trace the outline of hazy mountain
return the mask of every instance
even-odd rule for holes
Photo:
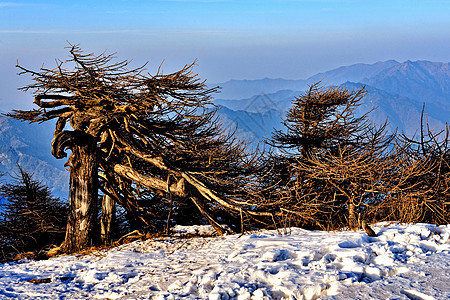
[[[238,139],[247,143],[251,149],[256,149],[259,143],[267,138],[270,138],[273,130],[282,128],[281,122],[284,112],[277,110],[270,110],[262,112],[250,112],[242,110],[232,110],[226,107],[220,107],[217,113],[219,120],[223,126],[233,132]],[[259,146],[263,147],[263,143]]]
[[[253,80],[231,80],[223,83],[215,84],[209,84],[209,86],[221,86],[220,92],[214,96],[218,99],[225,99],[229,100],[246,99],[256,96],[275,93],[281,90],[287,90],[298,91],[306,89],[308,85],[316,82],[321,81],[325,84],[340,84],[348,81],[355,82],[362,82],[364,79],[372,77],[382,71],[401,64],[393,59],[385,62],[378,62],[374,64],[356,64],[349,66],[345,66],[312,76],[305,80],[298,80],[274,79],[268,78]]]
[[[324,84],[329,85],[335,85],[344,83],[348,81],[353,82],[365,82],[367,78],[370,78],[376,75],[385,70],[396,66],[400,64],[400,63],[394,60],[388,60],[388,61],[373,63],[375,64],[356,64],[349,66],[345,66],[322,73],[320,73],[310,77],[306,80],[308,84],[312,84],[320,81]]]
[[[370,120],[377,124],[382,124],[387,120],[389,124],[387,128],[391,131],[398,129],[399,132],[403,132],[410,136],[417,134],[420,127],[420,119],[423,106],[423,102],[419,101],[403,96],[396,94],[392,94],[380,89],[368,85],[364,85],[367,93],[363,100],[362,105],[355,111],[359,116],[374,109],[368,116]],[[425,106],[425,116],[431,128],[443,128],[450,118],[450,105],[444,107],[428,101]],[[358,83],[354,83],[346,82],[343,86],[350,90],[354,89],[358,89],[364,84]]]
[[[5,181],[10,181],[18,172],[17,163],[24,169],[34,174],[34,178],[42,182],[51,187],[56,196],[67,198],[68,184],[69,173],[63,169],[64,160],[57,160],[51,154],[51,143],[54,125],[45,123],[39,124],[30,124],[16,120],[0,115],[0,172],[6,175],[0,180]]]
[[[263,94],[255,95],[251,97],[238,100],[222,99],[217,99],[212,102],[218,105],[224,106],[233,110],[241,110],[254,113],[265,112],[271,110],[283,111],[287,111],[291,105],[291,101],[296,97],[303,93],[297,89],[296,91],[290,90],[281,90],[274,93]]]
[[[384,70],[373,76],[362,81],[370,85],[394,94],[399,94],[417,100],[428,102],[439,103],[448,106],[450,101],[450,74],[449,63],[440,63],[424,61],[417,61],[415,62],[407,61]]]
[[[418,61],[414,62],[408,61],[401,63],[394,60],[383,61],[372,64],[357,64],[345,66],[311,76],[305,80],[295,80],[273,79],[266,78],[258,80],[232,80],[218,85],[222,87],[222,92],[214,96],[221,104],[226,106],[232,103],[223,101],[230,100],[248,101],[245,105],[241,105],[238,109],[243,109],[252,98],[259,96],[264,96],[268,94],[275,94],[282,90],[300,91],[306,89],[311,84],[321,81],[325,85],[339,85],[346,82],[356,82],[363,83],[388,92],[391,94],[398,94],[418,101],[427,102],[439,103],[445,106],[450,104],[450,76],[449,63],[445,63],[424,61]],[[238,106],[234,102],[233,106]]]
[[[209,84],[209,86],[220,86],[221,88],[220,92],[214,95],[215,98],[220,99],[243,99],[265,94],[274,93],[281,90],[292,90],[296,91],[306,89],[306,80],[295,80],[277,79],[263,78],[265,79],[253,80],[231,80],[223,83],[217,84]]]

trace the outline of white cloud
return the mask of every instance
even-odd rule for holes
[[[65,34],[69,33],[76,34],[109,34],[124,33],[128,33],[133,31],[127,30],[92,30],[92,31],[74,30],[67,31],[61,30],[0,30],[0,34],[10,33],[19,34]]]
[[[23,3],[7,2],[0,2],[0,8],[7,7],[11,7],[16,6],[14,7],[20,6],[24,6],[24,4]]]
[[[0,30],[0,34],[127,34],[148,35],[167,34],[192,35],[201,35],[222,34],[226,34],[233,33],[233,31],[221,30],[130,30],[126,29],[120,30],[44,30],[30,30],[26,29],[22,30],[18,29],[6,30]]]

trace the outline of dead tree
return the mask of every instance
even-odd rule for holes
[[[353,228],[358,227],[360,211],[369,201],[383,192],[384,180],[388,174],[391,160],[386,156],[393,137],[385,135],[385,125],[377,128],[367,120],[367,114],[356,118],[354,112],[365,93],[364,88],[354,91],[332,87],[325,89],[317,82],[302,96],[295,99],[284,123],[287,131],[276,131],[269,143],[281,151],[282,155],[278,155],[274,159],[285,161],[285,165],[290,175],[284,187],[279,188],[278,198],[283,202],[292,203],[290,213],[297,223],[311,227],[330,228],[348,225]]]
[[[381,140],[384,126],[374,133],[373,139],[374,143],[367,143],[367,140],[356,147],[352,145],[343,145],[337,153],[326,152],[318,156],[312,156],[307,159],[299,159],[294,167],[304,174],[305,179],[326,188],[321,190],[318,194],[319,198],[327,204],[330,215],[339,226],[346,225],[353,229],[359,228],[363,220],[370,217],[370,211],[385,199],[385,195],[394,192],[395,188],[392,183],[398,175],[397,171],[402,167],[401,160],[397,160],[397,149],[388,149],[391,145],[391,138]]]
[[[6,258],[4,253],[15,252],[15,254],[22,252],[32,251],[37,253],[45,247],[63,241],[65,225],[66,224],[67,206],[59,199],[52,197],[49,188],[41,183],[33,179],[33,176],[18,166],[19,172],[14,183],[7,183],[0,185],[0,198],[5,201],[0,212],[0,261]]]
[[[354,91],[349,91],[344,89],[332,87],[325,89],[321,86],[320,82],[310,86],[309,90],[303,95],[294,99],[292,108],[289,110],[284,122],[287,132],[280,130],[275,131],[272,138],[269,143],[285,153],[289,152],[292,153],[291,149],[302,157],[306,158],[324,151],[332,151],[337,152],[340,146],[344,144],[357,143],[359,134],[368,126],[366,119],[366,115],[359,117],[354,116],[355,110],[366,93],[364,88]]]
[[[165,75],[158,71],[156,75],[145,74],[144,67],[128,70],[129,61],[112,63],[113,56],[108,54],[84,54],[78,46],[69,46],[69,60],[59,61],[54,69],[43,68],[37,72],[18,66],[23,74],[30,74],[35,82],[21,89],[25,91],[32,90],[35,96],[34,103],[40,108],[28,111],[15,110],[7,116],[32,122],[42,122],[57,119],[51,153],[57,158],[65,157],[65,149],[73,150],[67,164],[70,168],[69,218],[65,240],[61,248],[67,252],[77,251],[97,242],[98,189],[111,198],[127,210],[133,222],[149,225],[149,218],[154,217],[151,211],[143,211],[139,204],[139,195],[144,189],[154,194],[161,193],[167,198],[178,197],[190,199],[220,234],[224,231],[211,215],[210,211],[220,207],[224,210],[238,214],[254,204],[243,200],[244,186],[255,172],[255,160],[244,152],[243,146],[233,140],[232,136],[225,134],[214,118],[214,110],[205,109],[215,88],[210,89],[192,73],[192,65],[188,65],[177,72]],[[104,215],[104,231],[108,226],[106,220],[111,219]],[[108,234],[105,230],[102,235],[107,239]],[[248,212],[253,215],[265,213]]]
[[[403,158],[403,163],[401,171],[402,177],[391,183],[395,183],[393,191],[385,200],[382,204],[380,208],[388,210],[391,219],[395,219],[404,222],[424,222],[436,224],[447,224],[450,220],[450,131],[448,124],[441,131],[433,131],[428,125],[424,117],[424,110],[423,108],[420,124],[420,134],[416,137],[409,137],[402,133],[399,139],[398,146],[401,150],[401,154]]]
[[[398,138],[396,133],[386,134],[385,125],[376,127],[367,120],[367,114],[355,118],[354,111],[365,93],[363,88],[356,91],[349,91],[342,88],[321,88],[319,84],[314,84],[306,94],[295,99],[285,121],[287,132],[276,131],[269,143],[277,148],[281,153],[270,158],[283,169],[276,169],[276,174],[283,174],[283,178],[273,185],[274,191],[272,195],[292,222],[302,226],[329,229],[345,226],[357,229],[363,221],[374,222],[384,220],[408,222],[429,222],[439,224],[447,224],[449,219],[449,131],[448,126],[441,132],[435,133],[426,126],[422,116],[420,137],[416,138],[409,138],[404,135]]]

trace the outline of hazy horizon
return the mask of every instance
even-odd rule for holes
[[[161,63],[164,73],[172,72],[197,60],[196,72],[200,78],[212,83],[221,83],[230,80],[270,78],[305,79],[313,75],[339,67],[359,63],[369,64],[393,59],[402,62],[408,60],[427,60],[437,62],[450,62],[450,2],[442,0],[419,1],[353,0],[321,0],[317,1],[299,0],[255,1],[215,0],[169,0],[143,1],[131,0],[109,1],[24,1],[0,2],[0,109],[31,107],[31,95],[19,92],[15,89],[31,83],[31,77],[17,76],[16,62],[30,69],[37,70],[43,65],[54,68],[56,59],[66,59],[68,42],[80,45],[85,52],[117,52],[118,60],[132,60],[133,67],[149,62],[148,71],[153,74]]]

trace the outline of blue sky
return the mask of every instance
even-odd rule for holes
[[[254,79],[266,77],[296,79],[304,79],[319,72],[354,63],[372,63],[383,60],[394,59],[399,61],[412,60],[450,61],[450,0],[318,0],[314,1],[298,0],[255,1],[251,0],[170,0],[140,1],[136,0],[108,1],[0,1],[0,109],[21,103],[26,96],[17,94],[16,88],[29,82],[29,78],[17,78],[14,66],[16,61],[30,68],[39,68],[44,62],[46,66],[54,66],[54,59],[67,57],[66,51],[67,41],[80,45],[88,52],[100,52],[106,49],[111,52],[118,52],[119,59],[133,59],[133,63],[139,65],[149,61],[150,72],[164,60],[163,68],[165,72],[173,71],[197,59],[199,76],[209,82],[222,82],[231,79]]]

